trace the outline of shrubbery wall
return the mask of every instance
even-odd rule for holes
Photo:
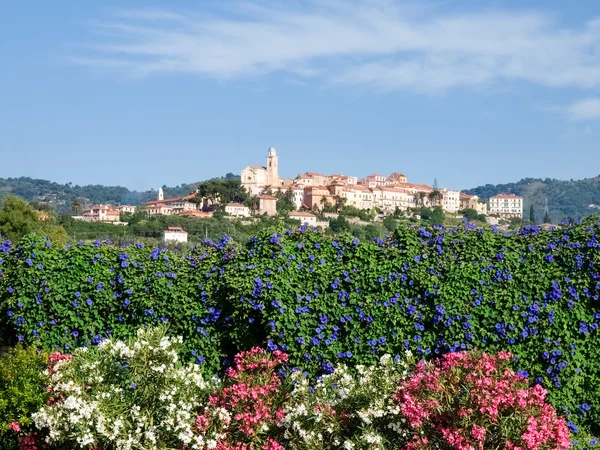
[[[360,242],[349,235],[331,238],[306,229],[265,233],[241,248],[225,240],[217,245],[204,244],[185,254],[136,246],[119,248],[100,242],[56,249],[38,238],[29,238],[14,246],[5,245],[1,258],[0,299],[3,318],[28,343],[38,339],[44,347],[89,344],[108,334],[119,337],[132,336],[140,325],[168,320],[171,333],[184,336],[186,358],[206,364],[211,371],[217,371],[234,352],[256,344],[288,351],[291,363],[313,374],[328,372],[338,360],[351,365],[374,362],[383,353],[401,355],[406,348],[425,357],[463,348],[477,348],[488,351],[508,350],[515,355],[514,367],[549,390],[553,405],[567,409],[574,423],[590,425],[599,433],[600,415],[600,341],[598,337],[600,280],[600,225],[592,220],[547,232],[531,226],[513,235],[477,229],[467,224],[456,230],[409,228],[400,230],[388,241]]]

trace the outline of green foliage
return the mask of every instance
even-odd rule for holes
[[[197,198],[206,198],[212,202],[224,205],[230,202],[240,203],[244,203],[249,200],[249,196],[245,189],[242,187],[241,182],[238,178],[227,178],[223,179],[212,179],[198,184],[197,191]]]
[[[432,208],[421,207],[418,212],[420,216],[423,223],[431,225],[443,225],[445,218],[445,212],[441,207],[437,206]]]
[[[132,336],[138,327],[159,322],[164,317],[171,325],[170,333],[184,336],[184,358],[192,360],[191,350],[206,358],[207,370],[215,372],[237,351],[256,345],[288,351],[292,366],[300,367],[315,377],[340,360],[350,366],[375,363],[382,353],[401,354],[406,348],[425,358],[452,350],[476,348],[492,353],[507,349],[515,356],[514,369],[528,371],[529,380],[542,382],[554,407],[571,410],[571,420],[600,433],[600,354],[598,297],[600,293],[600,228],[597,217],[547,231],[534,226],[506,234],[465,223],[451,230],[400,225],[387,242],[379,239],[361,241],[350,234],[329,235],[303,228],[285,232],[285,224],[273,220],[271,229],[261,231],[243,247],[224,242],[216,246],[204,245],[182,252],[135,247],[121,248],[98,242],[61,249],[47,246],[40,238],[29,237],[9,248],[0,267],[5,273],[0,279],[0,317],[7,318],[11,332],[32,343],[37,332],[44,347],[81,345],[107,333],[123,338]],[[591,409],[578,415],[585,402]]]
[[[287,215],[291,211],[295,210],[296,206],[294,202],[294,195],[292,190],[290,189],[284,191],[277,191],[275,195],[278,199],[276,207],[277,207],[277,212],[281,215]]]
[[[465,191],[466,193],[476,195],[483,199],[502,193],[512,193],[524,197],[525,209],[532,205],[539,211],[543,210],[547,199],[551,218],[556,222],[560,222],[569,217],[578,218],[594,213],[596,209],[590,209],[590,205],[600,205],[600,176],[579,180],[560,180],[547,178],[543,179],[526,178],[514,183],[494,185],[488,184]],[[543,221],[551,224],[553,220]]]
[[[0,447],[7,450],[17,448],[18,433],[11,429],[9,425],[14,422],[18,423],[23,433],[32,428],[31,414],[41,408],[48,397],[46,390],[47,384],[47,378],[43,373],[46,366],[46,356],[38,351],[33,347],[25,348],[20,345],[11,349],[6,353],[0,356]]]
[[[17,328],[25,340],[31,343],[39,334],[41,346],[48,350],[58,346],[65,351],[87,343],[97,343],[101,337],[112,336],[121,339],[133,337],[139,327],[168,321],[174,334],[185,336],[184,349],[189,360],[192,350],[207,366],[209,371],[217,371],[225,354],[223,332],[215,326],[222,309],[213,293],[218,290],[218,281],[222,274],[216,267],[225,259],[233,255],[236,249],[225,242],[219,247],[208,244],[195,247],[185,254],[164,249],[154,249],[138,244],[120,248],[98,241],[91,243],[71,246],[65,249],[47,245],[43,239],[33,235],[24,239],[11,257],[12,270],[6,269],[0,283],[3,298],[9,289],[15,291],[8,300],[2,298],[2,316],[16,319],[24,314],[27,323]],[[14,316],[6,310],[15,311]]]
[[[479,214],[476,210],[472,209],[464,209],[457,212],[460,214],[464,217],[471,221],[475,221],[475,220],[486,223],[486,216],[482,214]]]
[[[67,242],[67,237],[64,229],[60,226],[55,225],[54,216],[45,208],[41,211],[46,217],[41,219],[37,209],[35,209],[25,201],[15,196],[8,196],[4,201],[0,213],[0,235],[4,235],[11,240],[18,240],[31,233],[36,233],[50,238],[59,245],[63,245]]]

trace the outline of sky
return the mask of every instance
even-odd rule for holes
[[[63,183],[119,185],[138,190],[193,182],[241,170],[248,165],[264,164],[269,146],[278,149],[280,176],[291,177],[306,171],[352,175],[404,173],[410,181],[457,189],[516,181],[528,177],[578,179],[600,175],[600,3],[596,0],[460,0],[406,2],[398,0],[214,0],[160,2],[131,0],[24,2],[6,2],[0,9],[0,177],[30,176]]]

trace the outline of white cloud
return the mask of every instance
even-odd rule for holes
[[[587,98],[574,103],[568,109],[568,113],[571,119],[580,121],[587,120],[595,120],[600,119],[600,98]]]
[[[402,89],[425,92],[435,92],[459,86],[489,85],[503,81],[524,81],[549,86],[596,87],[600,85],[600,19],[592,20],[576,28],[561,28],[556,20],[544,13],[518,10],[449,14],[430,8],[406,7],[389,0],[315,0],[299,4],[291,1],[283,3],[266,2],[267,6],[260,6],[256,3],[225,3],[229,7],[212,13],[150,9],[124,12],[111,21],[93,25],[102,38],[84,55],[74,60],[88,66],[114,67],[130,75],[139,76],[166,73],[193,73],[218,79],[229,79],[280,72],[299,77],[322,77],[335,83],[362,84],[382,89]]]

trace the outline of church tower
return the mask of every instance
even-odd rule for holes
[[[158,200],[160,201],[164,200],[164,193],[162,188],[163,187],[159,188],[158,195]]]
[[[278,159],[275,148],[271,147],[269,150],[267,158],[267,171],[266,184],[270,186],[280,186],[280,180],[278,172]]]

